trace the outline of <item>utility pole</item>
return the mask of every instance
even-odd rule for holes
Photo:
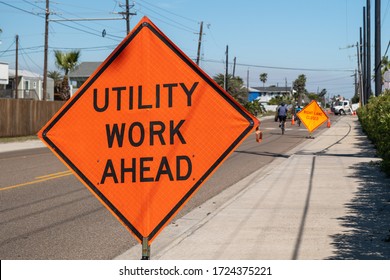
[[[125,12],[119,12],[118,14],[124,15],[125,17],[126,22],[126,26],[127,34],[131,33],[130,32],[130,16],[135,15],[137,15],[136,11],[135,13],[130,12],[130,9],[134,7],[134,4],[130,5],[129,4],[129,0],[126,0]],[[122,7],[121,4],[120,6]]]
[[[370,0],[367,0],[367,13],[366,17],[367,35],[367,47],[366,45],[367,51],[367,76],[366,81],[367,79],[367,84],[366,82],[367,88],[367,103],[368,101],[368,100],[371,95],[371,21],[370,17],[371,11],[370,4]]]
[[[46,100],[47,92],[47,82],[48,62],[48,40],[49,20],[49,13],[50,15],[49,6],[49,0],[46,0],[45,20],[45,30],[44,49],[44,56],[43,85],[42,96],[42,100]]]
[[[247,70],[247,92],[249,95],[249,67]]]
[[[358,96],[358,88],[359,86],[357,78],[357,70],[355,70],[355,72],[353,76],[354,76],[354,80],[355,92],[354,96]]]
[[[287,77],[285,77],[285,91],[287,95]],[[295,104],[294,103],[294,105],[295,105]]]
[[[364,105],[363,104],[363,89],[364,87],[362,73],[362,61],[361,48],[361,44],[359,45],[357,41],[356,45],[357,49],[358,65],[358,77],[359,89],[358,87],[359,93],[359,98],[360,106]],[[360,28],[360,32],[361,34],[361,30]],[[361,43],[361,39],[360,37],[360,41]]]
[[[18,86],[19,82],[18,77],[18,55],[19,41],[19,37],[17,34],[15,38],[16,42],[16,49],[15,54],[16,52],[15,65],[15,81],[14,79],[15,85],[15,99],[18,99]]]
[[[233,70],[232,77],[234,78],[235,77],[235,73],[236,61],[236,57],[234,57],[233,64]]]
[[[81,18],[61,19],[57,19],[49,20],[54,22],[71,21],[94,21],[113,20],[121,20],[125,19],[126,21],[126,36],[130,31],[130,16],[138,14],[134,12],[135,13],[130,12],[130,9],[134,7],[134,4],[130,5],[128,4],[128,0],[126,2],[125,11],[123,12],[119,12],[115,13],[118,14],[122,15],[122,17],[114,18]],[[104,29],[102,35],[104,38],[105,34],[105,30]],[[124,5],[120,5],[121,8]]]
[[[226,92],[228,89],[228,44],[226,47],[226,53],[225,51],[226,59],[225,75],[225,79],[224,88]]]
[[[126,26],[127,34],[129,34],[130,30],[130,17],[129,12],[130,14],[129,4],[129,0],[126,0]]]
[[[200,30],[199,35],[198,46],[197,55],[196,64],[199,65],[200,58],[201,46],[202,39],[203,29],[203,20],[200,24]]]
[[[381,66],[381,10],[380,5],[381,7],[381,1],[379,0],[375,0],[375,96],[379,96],[381,94],[382,90],[382,85]]]
[[[367,103],[367,98],[368,94],[367,93],[367,83],[370,81],[367,81],[367,49],[366,45],[367,45],[366,33],[367,29],[366,26],[366,7],[363,7],[363,40],[362,47],[363,65],[363,69],[362,73],[363,79],[363,83],[364,87],[363,88],[363,92],[362,99],[363,105],[366,105]]]

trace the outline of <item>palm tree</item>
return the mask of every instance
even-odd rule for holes
[[[48,77],[53,79],[54,81],[54,93],[55,99],[59,97],[61,93],[62,83],[63,77],[60,72],[56,71],[48,71]]]
[[[60,94],[61,92],[61,97],[64,101],[70,98],[70,92],[69,81],[68,77],[69,71],[73,70],[78,64],[78,62],[80,55],[80,50],[74,50],[67,53],[63,52],[59,50],[55,50],[54,52],[56,61],[55,62],[56,66],[60,69],[64,71],[64,74]]]
[[[306,92],[305,85],[306,87],[306,76],[303,74],[302,74],[298,76],[298,77],[293,83],[293,88],[296,92],[296,94],[294,94],[294,99],[298,101],[298,105],[301,106],[302,104],[302,98],[303,96]]]
[[[260,74],[259,78],[260,80],[263,84],[263,88],[264,90],[265,81],[266,83],[268,74],[267,73],[264,73]]]

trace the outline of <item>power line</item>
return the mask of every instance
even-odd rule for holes
[[[81,24],[77,24],[84,28],[90,29],[96,33],[91,32],[87,30],[79,28],[60,22],[56,22],[57,24],[76,30],[82,32],[99,37],[101,37],[101,31],[97,31],[96,29],[93,29]],[[15,9],[44,19],[45,17],[40,15],[40,14],[29,11],[8,3],[3,2],[5,1],[0,1],[0,3]],[[115,39],[123,39],[123,37],[121,37],[113,35],[107,35],[113,40],[118,41],[120,41]],[[40,7],[31,3],[24,1],[25,2],[37,7],[40,8]],[[61,17],[64,19],[66,18]]]
[[[74,24],[90,30],[97,33],[93,35],[95,35],[100,37],[102,36],[102,32],[101,30],[97,30],[88,26],[79,23],[79,21],[86,21],[93,22],[91,21],[97,22],[101,21],[114,20],[124,20],[125,18],[126,17],[121,17],[111,18],[107,17],[103,18],[102,17],[96,18],[89,18],[81,17],[78,15],[63,9],[59,9],[57,8],[58,11],[62,11],[76,18],[71,18],[58,15],[57,16],[61,19],[51,19],[50,21],[58,23],[61,22],[65,21],[69,21]],[[117,36],[105,33],[105,36],[110,37],[123,39],[123,36]],[[126,12],[120,12],[121,15],[124,16],[126,15]],[[106,27],[104,26],[106,25],[99,24],[98,25]],[[83,8],[81,7],[77,7],[78,9]],[[74,7],[76,7],[73,5],[69,5]],[[88,9],[89,11],[89,6]]]
[[[11,47],[15,44],[15,41],[13,41],[9,47],[4,51],[0,53],[0,57],[2,57],[4,53],[8,52]]]
[[[28,70],[31,70],[29,71],[33,72],[29,66],[28,62],[26,60],[25,56],[39,69],[43,71],[43,68],[33,61],[31,57],[24,51],[27,48],[22,49],[24,48],[19,48],[19,50],[25,63],[26,63]],[[21,46],[21,45],[19,41],[19,46]]]
[[[176,28],[192,33],[194,33],[198,32],[198,31],[179,22],[156,11],[155,10],[145,6],[143,4],[137,3],[137,5],[138,5],[145,8],[145,9],[149,10],[153,13],[157,14],[158,16],[162,17],[167,20],[163,20],[160,18],[156,17],[158,20]],[[177,16],[179,16],[166,10],[162,9],[164,11],[175,15]],[[145,15],[147,15],[139,10],[138,11],[140,12]],[[197,23],[199,22],[195,21],[193,21]],[[148,2],[143,1],[146,3]]]
[[[43,11],[45,10],[41,7],[37,5],[27,1],[28,0],[21,0],[24,2],[30,5],[32,5],[32,6],[37,8]]]
[[[0,3],[4,4],[5,5],[13,8],[24,12],[29,14],[43,18],[43,17],[36,13],[34,13],[24,9],[18,7],[4,2],[5,1],[0,1]]]
[[[60,21],[50,20],[50,21],[60,25],[65,26],[72,29],[86,33],[94,36],[101,37],[102,37],[102,32],[99,30],[93,29],[89,27],[83,25],[76,22],[75,24],[76,24],[82,27],[89,29],[93,31],[84,30],[80,28],[64,23]],[[105,35],[110,39],[118,42],[119,41],[120,41],[124,38],[119,36],[108,34],[109,35]],[[70,18],[69,20],[62,17],[65,21],[72,21]],[[95,32],[97,33],[94,33]]]
[[[356,70],[352,69],[330,69],[310,68],[296,68],[290,67],[270,66],[260,65],[250,64],[240,63],[236,63],[236,65],[241,66],[259,68],[273,69],[282,70],[301,71],[318,72],[353,72]],[[201,60],[205,62],[220,63],[224,63],[224,62],[217,60],[207,59],[203,59]],[[228,63],[231,64],[233,63]]]
[[[315,81],[317,83],[324,83],[332,81],[343,80],[347,78],[350,78],[350,75],[346,76],[344,76],[336,78],[329,79],[325,80]]]
[[[194,23],[198,23],[200,21],[186,17],[183,16],[172,12],[168,10],[162,8],[156,5],[150,3],[144,0],[141,1],[143,2],[158,9],[163,10],[165,12],[173,15],[184,19],[190,21]],[[138,2],[137,4],[141,6],[146,7],[144,6]]]

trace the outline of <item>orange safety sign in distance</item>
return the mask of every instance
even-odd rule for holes
[[[297,114],[301,121],[303,123],[310,133],[317,129],[318,127],[328,120],[328,117],[321,107],[318,104],[315,100],[313,100],[306,106],[300,111]]]
[[[215,170],[258,125],[258,120],[251,115],[169,40],[146,16],[91,76],[77,92],[41,130],[38,135],[99,199],[134,235],[140,242],[147,236],[149,244]]]

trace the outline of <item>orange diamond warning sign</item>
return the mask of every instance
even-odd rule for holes
[[[298,112],[297,116],[299,117],[301,121],[306,127],[309,131],[310,133],[315,130],[326,121],[327,121],[328,117],[326,114],[318,104],[317,102],[313,100],[299,112]]]
[[[257,125],[259,121],[251,115],[169,40],[149,19],[145,17],[89,78],[79,90],[41,130],[39,136],[116,217],[131,231],[140,242],[146,237],[150,243],[164,227],[199,188]]]

